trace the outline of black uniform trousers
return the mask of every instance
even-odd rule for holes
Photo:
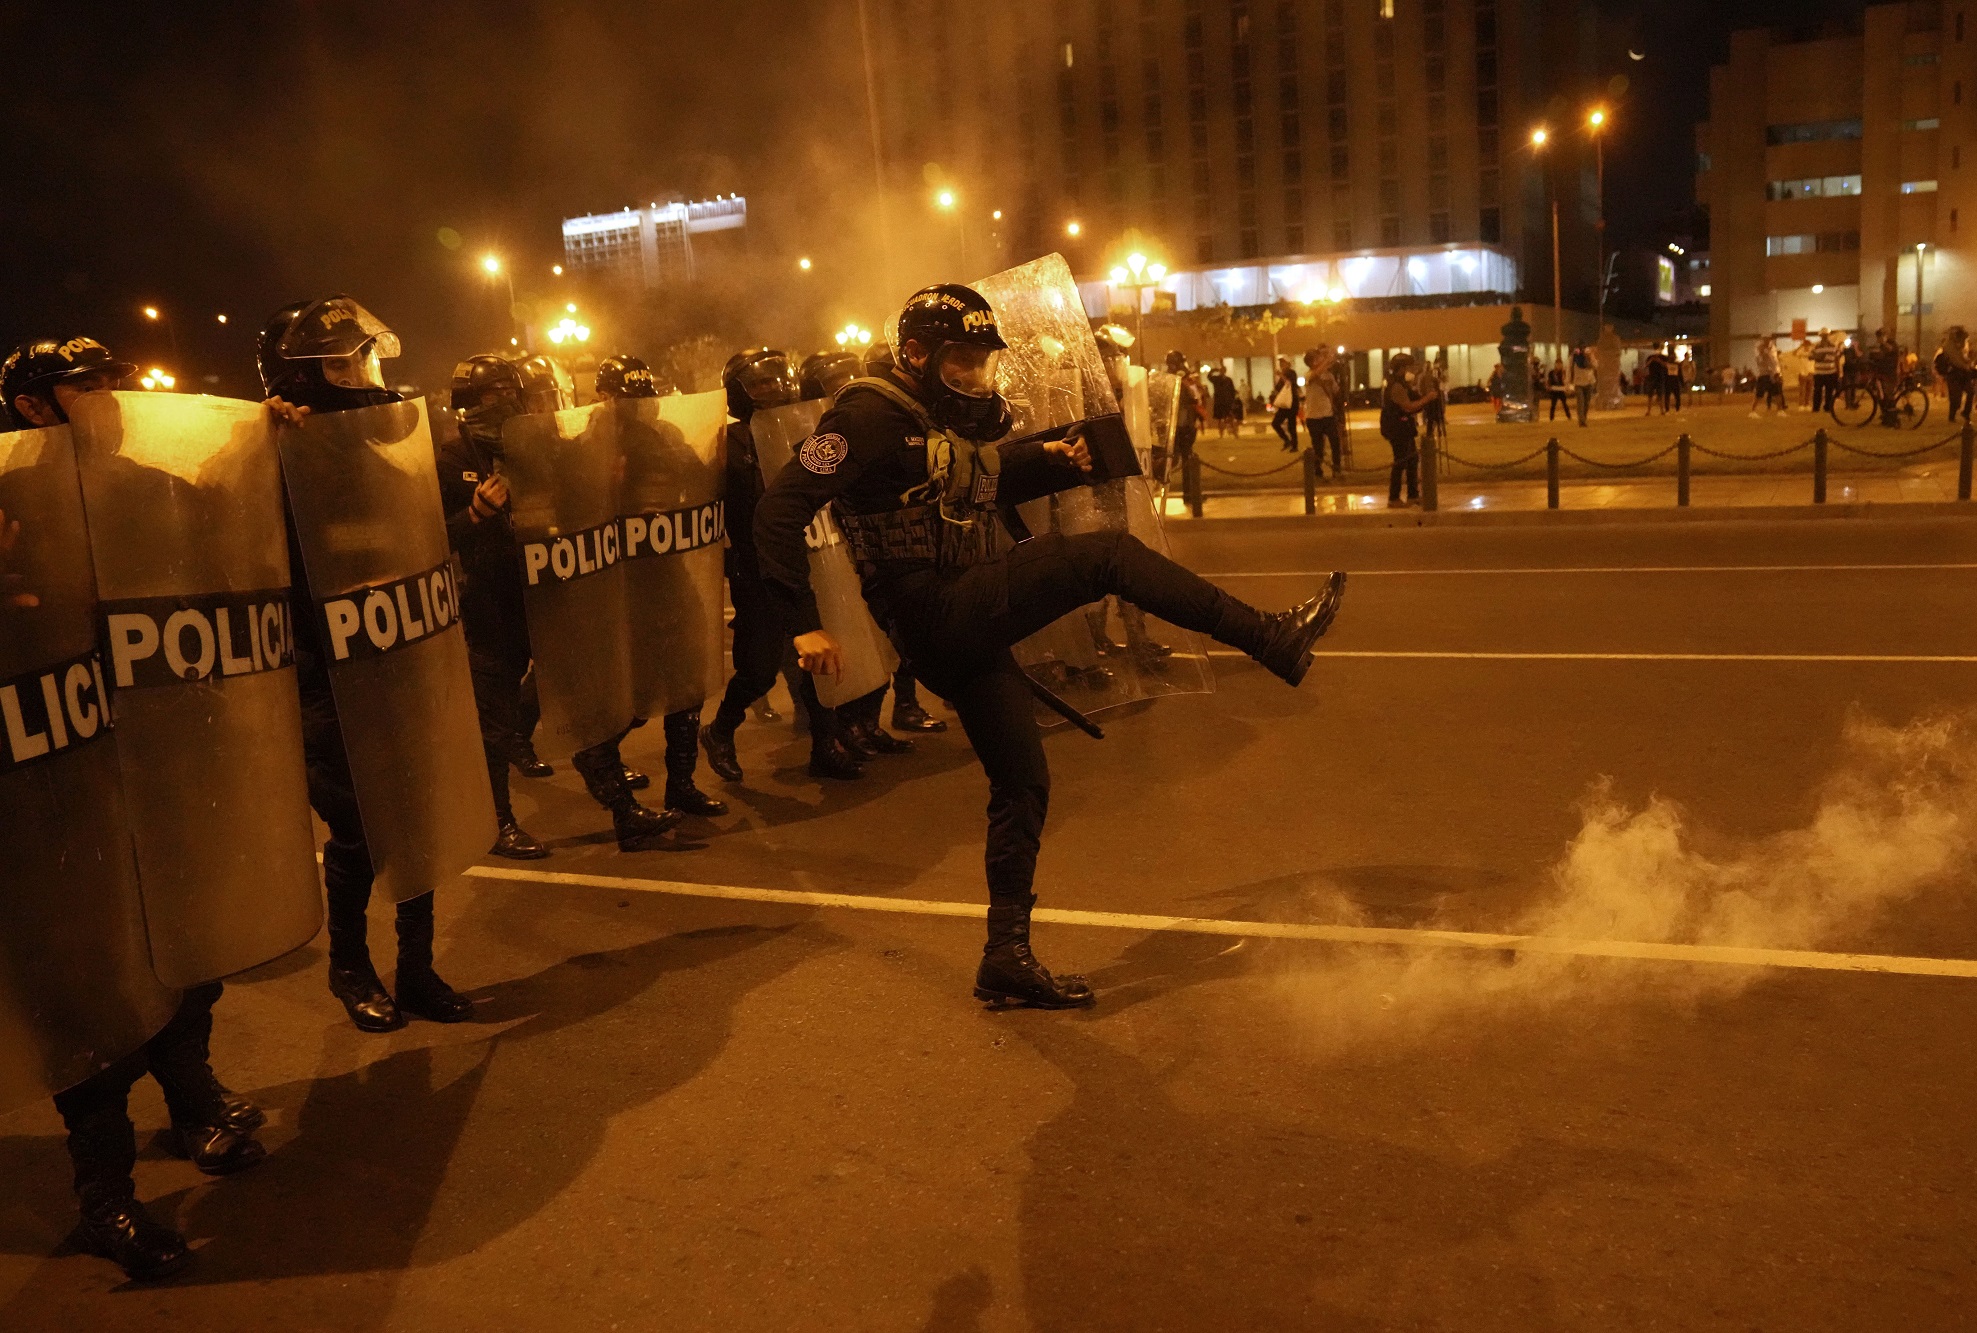
[[[733,672],[713,722],[722,732],[730,734],[746,720],[747,710],[773,688],[791,638],[758,573],[729,562],[728,589],[734,612],[731,623]],[[792,688],[798,705],[809,714],[813,738],[822,739],[834,734],[834,714],[820,703],[811,674],[797,670]]]
[[[1030,690],[1009,648],[1070,612],[1112,594],[1162,619],[1251,653],[1260,649],[1267,629],[1260,613],[1122,531],[1075,534],[1051,533],[1020,543],[1002,558],[952,571],[920,570],[887,581],[879,592],[903,654],[911,657],[920,680],[951,703],[990,781],[985,868],[991,903],[1028,905],[1049,800],[1050,778]]]
[[[470,674],[486,763],[498,819],[505,824],[513,819],[509,785],[509,767],[517,748],[523,711],[523,682],[530,669],[531,650],[525,629],[518,633],[483,628],[477,633],[470,624],[467,637]]]
[[[148,1071],[162,1087],[173,1124],[190,1126],[215,1123],[222,1112],[208,1071],[213,1007],[223,992],[222,983],[212,982],[187,989],[173,1018],[143,1046],[52,1099],[67,1128],[76,1191],[85,1209],[131,1198],[130,1174],[136,1159],[135,1133],[127,1108],[129,1090]]]
[[[305,766],[310,804],[330,830],[323,847],[324,874],[331,967],[359,971],[371,967],[367,939],[367,914],[374,874],[334,699],[326,677],[303,671],[300,676]],[[406,944],[423,940],[429,952],[434,913],[434,896],[429,893],[396,904],[401,973],[406,962]]]

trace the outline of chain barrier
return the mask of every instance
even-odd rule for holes
[[[1220,475],[1238,478],[1258,478],[1276,475],[1292,468],[1302,466],[1302,454],[1279,467],[1257,472],[1245,472],[1221,468],[1209,463],[1197,451],[1195,455],[1198,463],[1202,468]]]
[[[1781,457],[1814,446],[1815,440],[1810,438],[1806,440],[1779,450],[1755,454],[1738,454],[1714,450],[1692,441],[1692,447],[1696,452],[1715,458],[1731,461],[1765,461]]]
[[[1541,446],[1531,452],[1509,461],[1494,463],[1487,463],[1470,460],[1455,454],[1445,448],[1438,450],[1440,456],[1452,462],[1481,470],[1504,470],[1520,466],[1545,454],[1548,446]]]
[[[1558,450],[1562,456],[1571,458],[1586,465],[1614,470],[1624,470],[1648,465],[1675,452],[1679,446],[1678,442],[1654,454],[1638,460],[1616,463],[1603,461],[1587,457],[1561,445]]]
[[[1858,448],[1849,445],[1835,438],[1829,437],[1829,443],[1837,448],[1858,456],[1886,459],[1900,459],[1914,457],[1934,450],[1961,439],[1961,430],[1939,441],[1910,450],[1887,452]]]

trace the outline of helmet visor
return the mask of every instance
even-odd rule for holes
[[[381,389],[386,388],[378,344],[375,340],[366,344],[351,356],[326,356],[321,359],[324,379],[334,386],[355,389]]]
[[[940,379],[945,386],[955,392],[969,397],[986,398],[995,392],[996,380],[995,375],[1000,353],[994,349],[966,344],[952,344],[942,352],[939,369]]]
[[[773,407],[796,401],[799,396],[799,387],[794,373],[787,360],[781,357],[766,357],[750,363],[741,369],[738,378],[743,390],[757,407]]]
[[[291,324],[278,345],[278,353],[285,359],[352,358],[369,346],[379,360],[396,358],[402,352],[397,335],[367,310],[348,296],[334,296],[317,302],[303,311]]]

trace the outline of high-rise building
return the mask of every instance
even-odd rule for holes
[[[696,271],[693,237],[721,231],[738,230],[746,226],[746,200],[737,194],[704,201],[656,203],[644,208],[629,208],[615,213],[567,218],[562,224],[566,264],[572,271],[649,289],[694,281]]]
[[[1566,307],[1593,308],[1593,157],[1587,136],[1556,125],[1543,156],[1529,142],[1555,92],[1576,119],[1595,80],[1591,7],[1550,0],[1026,0],[983,6],[943,6],[935,22],[904,0],[868,0],[881,85],[885,150],[897,186],[906,187],[931,163],[999,217],[989,229],[999,254],[1013,260],[1061,248],[1081,278],[1099,282],[1130,248],[1160,257],[1168,269],[1163,306],[1272,304],[1320,291],[1475,309],[1460,337],[1406,340],[1494,343],[1503,306],[1519,296],[1548,306],[1552,290],[1550,196],[1559,193]]]
[[[1977,106],[1966,106],[1966,87],[1977,103],[1977,44],[1965,40],[1967,0],[1916,0],[1867,8],[1852,31],[1745,31],[1732,34],[1728,63],[1711,70],[1710,119],[1697,129],[1697,194],[1710,216],[1711,359],[1723,364],[1749,365],[1759,334],[1790,335],[1796,327],[1858,331],[1891,328],[1901,342],[1930,355],[1943,326],[1977,317],[1977,275],[1961,220],[1962,208],[1977,205],[1977,186],[1961,168],[1962,148],[1977,145]]]

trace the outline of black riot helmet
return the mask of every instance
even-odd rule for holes
[[[615,355],[600,361],[593,389],[599,398],[659,396],[659,391],[651,371],[641,359],[628,355]]]
[[[834,351],[824,351],[813,354],[803,362],[800,375],[801,397],[805,400],[830,398],[847,383],[861,373],[860,357],[855,353],[842,349]]]
[[[881,377],[888,375],[895,368],[895,361],[890,344],[882,340],[874,344],[865,355],[863,372],[866,376]]]
[[[996,388],[996,354],[1006,348],[989,301],[971,288],[958,284],[938,284],[921,289],[908,300],[899,317],[896,341],[899,368],[913,375],[935,421],[966,439],[979,442],[993,441],[1008,433],[1013,421],[1012,409]],[[910,368],[903,353],[907,342],[917,343],[926,353],[926,362],[916,370]]]
[[[88,337],[39,339],[16,348],[0,367],[0,399],[4,399],[4,417],[17,429],[30,429],[36,425],[15,407],[16,397],[27,396],[43,401],[63,423],[68,419],[55,392],[56,384],[98,377],[119,382],[137,373],[135,365],[116,359],[104,345]]]
[[[1189,368],[1185,354],[1178,350],[1171,350],[1165,356],[1165,367],[1168,372],[1178,374],[1186,373]]]
[[[722,383],[728,399],[730,413],[739,421],[747,422],[755,411],[799,401],[800,387],[797,376],[784,352],[766,347],[760,347],[735,353],[723,370]]]
[[[508,418],[524,413],[524,384],[518,366],[496,353],[484,353],[469,357],[456,365],[451,382],[450,406],[458,418],[463,434],[490,449],[498,452],[501,428]]]
[[[522,382],[525,410],[530,413],[548,413],[572,407],[575,403],[574,379],[564,367],[546,355],[536,354],[519,359],[516,364]]]
[[[322,413],[402,401],[403,397],[385,386],[380,362],[400,356],[402,347],[396,334],[348,295],[336,294],[315,301],[294,303],[276,312],[263,327],[257,343],[257,363],[265,394]]]

